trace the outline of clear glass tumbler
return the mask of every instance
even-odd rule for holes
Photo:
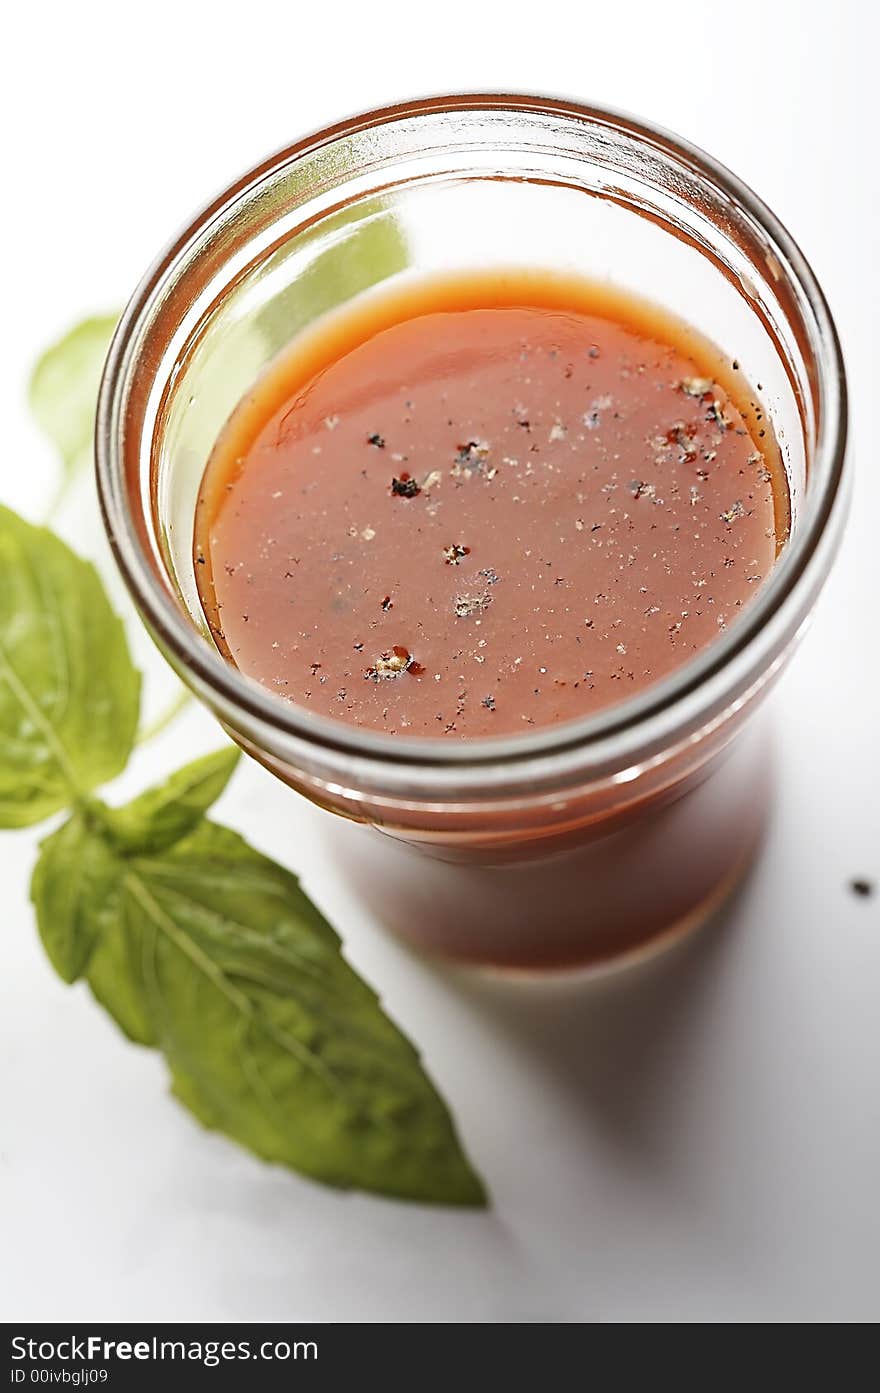
[[[232,184],[167,247],[134,294],[113,343],[102,386],[97,427],[98,480],[105,520],[116,557],[146,624],[172,665],[242,747],[304,796],[336,813],[338,862],[387,925],[423,949],[461,961],[523,969],[594,966],[640,953],[700,922],[734,885],[757,846],[773,782],[761,702],[801,633],[831,563],[845,510],[846,390],[840,347],[823,295],[799,249],[766,206],[728,171],[686,142],[626,116],[557,99],[503,95],[467,95],[420,100],[357,116],[287,147]],[[202,472],[221,426],[260,372],[304,325],[382,282],[434,272],[517,266],[546,268],[600,278],[666,306],[735,358],[760,395],[783,456],[792,502],[792,531],[772,575],[736,624],[676,674],[597,716],[512,738],[450,743],[387,736],[317,716],[253,683],[221,658],[210,638],[197,597],[192,556],[193,513]]]

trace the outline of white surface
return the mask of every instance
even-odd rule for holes
[[[879,558],[876,483],[878,84],[873,9],[862,3],[625,4],[516,7],[449,0],[436,11],[395,3],[337,6],[153,4],[17,7],[1,96],[6,137],[2,356],[4,443],[0,498],[35,516],[51,484],[53,461],[27,420],[21,392],[33,355],[73,319],[122,300],[166,236],[218,185],[287,138],[336,115],[423,90],[496,88],[559,91],[625,107],[664,122],[716,153],[759,190],[795,232],[826,286],[848,350],[860,475],[846,547],[813,629],[777,697],[783,786],[772,833],[754,878],[722,925],[649,967],[592,988],[503,988],[432,969],[408,956],[359,912],[321,853],[317,815],[253,765],[241,769],[219,815],[294,868],[343,933],[351,955],[422,1047],[495,1198],[490,1214],[457,1214],[332,1193],[262,1164],[199,1127],[167,1096],[161,1060],[124,1042],[84,991],[54,978],[38,944],[26,892],[37,832],[0,835],[1,1314],[5,1319],[676,1320],[862,1320],[879,1318],[880,898],[857,900],[845,888],[852,874],[880,877],[880,755],[877,728]],[[120,796],[216,740],[209,717],[193,710],[126,773]],[[85,497],[64,521],[79,546],[95,527]]]

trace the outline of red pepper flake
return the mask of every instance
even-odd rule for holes
[[[407,472],[403,472],[400,476],[392,478],[391,489],[392,495],[411,499],[421,493],[421,485]]]
[[[678,421],[666,433],[665,437],[666,443],[678,446],[683,449],[689,449],[697,431],[697,426],[693,423],[686,423]]]
[[[697,453],[693,446],[694,438],[697,432],[697,426],[692,423],[676,422],[665,435],[666,444],[677,445],[682,452],[681,463],[690,463],[697,458]]]
[[[371,667],[367,669],[364,675],[366,680],[379,681],[397,678],[403,673],[411,669],[414,661],[412,656],[404,646],[395,646],[380,655]]]
[[[443,549],[443,554],[446,565],[460,565],[461,559],[470,554],[470,548],[459,543],[453,543]]]

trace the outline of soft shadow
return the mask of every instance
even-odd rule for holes
[[[516,978],[446,969],[443,973],[452,989],[509,1036],[515,1047],[529,1054],[570,1091],[572,1101],[613,1134],[618,1147],[643,1151],[657,1130],[668,1126],[668,1100],[686,1052],[684,1042],[698,1035],[725,968],[749,894],[750,876],[712,918],[682,941],[646,961],[595,977]]]

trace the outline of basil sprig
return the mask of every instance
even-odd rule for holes
[[[174,1094],[204,1125],[222,1132],[267,1161],[281,1163],[327,1184],[436,1204],[483,1205],[486,1191],[463,1152],[448,1110],[422,1066],[418,1053],[342,955],[339,938],[291,874],[206,815],[231,776],[239,756],[230,746],[195,761],[122,807],[109,807],[98,791],[125,768],[137,736],[141,686],[121,624],[94,569],[51,532],[0,508],[0,827],[23,828],[65,811],[65,820],[43,840],[30,885],[40,935],[51,964],[67,983],[82,979],[130,1040],[164,1053]],[[61,449],[68,474],[87,446],[80,418],[93,410],[95,358],[111,327],[99,320],[67,337],[72,380],[65,385],[62,357],[50,352],[38,366],[31,403]]]
[[[131,1040],[161,1050],[169,1065],[174,1093],[205,1125],[223,1132],[267,1160],[284,1164],[326,1183],[428,1202],[470,1205],[484,1202],[483,1187],[464,1156],[447,1110],[421,1065],[417,1052],[382,1010],[376,996],[344,960],[338,936],[300,888],[295,876],[204,815],[232,773],[239,752],[226,748],[191,764],[124,808],[110,809],[95,800],[81,804],[42,844],[31,885],[38,926],[48,956],[64,981],[83,979]]]

